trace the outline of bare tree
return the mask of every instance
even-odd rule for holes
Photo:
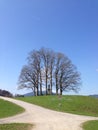
[[[18,84],[19,82],[19,88],[18,86],[19,90],[21,88],[30,88],[34,91],[34,95],[40,95],[38,94],[42,95],[42,80],[41,65],[41,60],[40,56],[39,51],[37,51],[33,50],[33,51],[29,53],[29,55],[27,59],[28,61],[28,65],[23,67],[21,71],[20,78],[19,76],[19,80]]]
[[[43,68],[45,76],[45,80],[46,92],[46,96],[48,93],[48,89],[49,75],[49,67],[50,63],[49,65],[50,61],[51,57],[50,58],[50,53],[49,49],[41,48],[40,51],[41,59],[42,57]]]
[[[56,66],[55,73],[56,89],[56,94],[58,94],[58,90],[60,90],[60,95],[62,95],[62,92],[65,91],[69,90],[78,91],[78,87],[80,83],[80,75],[77,70],[75,66],[75,65],[72,64],[70,59],[68,57],[61,53],[57,53]]]
[[[32,67],[34,70],[37,80],[36,83],[37,81],[37,92],[39,95],[39,91],[41,96],[42,94],[42,79],[41,66],[42,68],[41,63],[41,57],[39,51],[37,51],[33,50],[30,54],[28,58],[28,62]],[[40,91],[39,90],[40,88]]]
[[[56,89],[56,93],[58,96],[59,84],[59,75],[60,71],[61,61],[63,56],[64,55],[60,53],[56,53],[55,62],[55,74],[54,72],[55,79]]]
[[[20,74],[18,82],[18,86],[19,84],[18,89],[29,88],[31,88],[33,91],[35,96],[36,94],[36,85],[37,87],[36,80],[36,76],[34,72],[31,68],[31,66],[23,66],[23,67]]]
[[[50,94],[52,94],[53,84],[53,76],[55,64],[55,53],[52,51],[50,51],[50,61],[49,65],[50,63],[49,67],[50,73],[49,72],[50,76]]]
[[[75,64],[74,66],[70,61],[68,62],[69,66],[65,69],[65,73],[63,77],[62,76],[62,80],[60,88],[60,93],[62,96],[62,92],[65,91],[74,90],[72,91],[78,92],[79,88],[78,86],[79,86],[81,82],[79,81],[81,81],[80,77],[80,73],[78,72],[76,66],[75,68]]]
[[[33,51],[29,53],[28,60],[28,64],[22,68],[19,79],[19,88],[31,88],[34,92],[35,95],[42,95],[42,89],[44,86],[45,84],[46,91],[46,95],[48,94],[52,94],[52,91],[53,89],[57,91],[56,92],[57,95],[60,94],[62,95],[63,92],[69,90],[78,91],[79,87],[78,87],[80,83],[80,75],[75,66],[76,65],[73,65],[71,61],[67,56],[62,53],[57,53],[49,49],[43,48],[42,47],[39,51],[33,50]],[[47,90],[50,89],[50,92]]]

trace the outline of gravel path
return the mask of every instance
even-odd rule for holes
[[[76,115],[67,113],[59,112],[54,111],[37,106],[32,104],[17,100],[9,98],[4,97],[0,97],[1,98],[5,100],[7,100],[14,103],[19,105],[24,108],[25,108],[25,112],[12,117],[0,119],[0,124],[9,123],[29,123],[34,124],[34,126],[33,130],[82,130],[81,125],[84,122],[88,120],[95,120],[97,119],[98,121],[98,118],[94,117],[84,116]]]

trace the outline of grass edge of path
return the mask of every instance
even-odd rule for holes
[[[25,109],[19,105],[17,105],[17,104],[7,100],[3,99],[0,98],[0,119],[14,116],[22,113],[25,112]]]
[[[98,120],[92,120],[84,122],[81,126],[83,129],[84,130],[98,130]]]
[[[25,123],[12,123],[6,124],[8,123],[4,124],[0,124],[0,130],[14,130],[12,129],[17,130],[33,130],[31,129],[35,126],[33,124]]]

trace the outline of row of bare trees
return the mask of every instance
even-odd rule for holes
[[[45,90],[47,96],[48,93],[49,94],[51,95],[54,90],[58,96],[58,94],[62,95],[63,91],[67,90],[71,90],[76,91],[79,89],[80,79],[80,75],[75,66],[76,65],[73,65],[70,59],[65,55],[62,53],[52,51],[54,50],[43,48],[39,49],[41,50],[34,50],[30,52],[28,57],[27,60],[28,61],[27,65],[23,66],[23,67],[20,74],[18,83],[19,85],[18,89],[27,88],[31,88],[33,91],[35,96],[36,95],[43,95],[43,90]]]

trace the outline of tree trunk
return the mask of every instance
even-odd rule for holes
[[[51,70],[50,79],[50,95],[52,95],[52,72]]]
[[[46,69],[46,96],[48,94],[47,90],[48,86],[48,82],[47,84],[48,80],[47,71]]]
[[[58,95],[58,80],[57,73],[55,78],[56,86],[56,95]]]
[[[39,96],[39,90],[37,85],[36,90],[36,96]]]
[[[47,94],[47,77],[46,79],[46,96]]]
[[[60,85],[60,94],[61,96],[63,91],[62,90],[62,85]]]
[[[40,74],[40,95],[42,95],[42,80],[41,71]]]
[[[52,95],[52,80],[51,78],[50,87],[50,95]]]
[[[58,95],[58,85],[56,81],[56,95]]]
[[[58,87],[56,85],[56,95],[58,95]]]
[[[34,96],[36,96],[36,90],[34,85]]]

